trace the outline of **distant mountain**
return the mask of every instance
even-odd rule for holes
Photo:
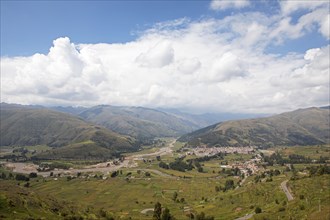
[[[126,107],[103,105],[90,108],[79,114],[79,116],[86,120],[105,127],[124,135],[128,135],[140,139],[145,139],[159,137],[179,136],[185,133],[187,133],[200,128],[199,125],[183,118],[153,109],[138,107]]]
[[[53,107],[49,107],[49,109],[65,113],[69,113],[74,115],[78,115],[84,111],[88,109],[88,108],[83,107],[79,107],[65,106],[67,107],[59,106],[55,106]]]
[[[14,105],[1,103],[0,108],[0,117],[1,121],[0,132],[0,146],[20,146],[43,145],[47,145],[55,148],[55,150],[41,155],[45,158],[85,158],[108,157],[123,152],[135,150],[134,139],[122,136],[103,127],[94,125],[86,122],[82,119],[68,114],[54,111],[48,109],[30,106]]]
[[[240,119],[245,118],[260,117],[260,115],[227,113],[213,113],[201,114],[199,115],[182,112],[176,109],[167,109],[165,108],[153,109],[141,107],[114,106],[106,105],[100,105],[89,108],[79,107],[63,107],[59,106],[50,108],[50,109],[76,115],[90,122],[103,126],[121,134],[131,136],[143,140],[158,137],[167,137],[178,136],[216,123],[221,121],[225,121],[233,119]]]
[[[330,116],[328,108],[317,108],[313,108],[301,109],[291,112],[284,113],[269,117],[255,119],[237,120],[224,122],[213,125],[182,136],[179,140],[188,142],[189,145],[194,146],[205,144],[211,146],[246,146],[250,145],[266,147],[282,145],[310,145],[330,143],[330,124],[329,122]]]
[[[244,119],[255,118],[265,117],[269,115],[263,114],[255,114],[235,113],[224,113],[226,112],[220,113],[212,113],[196,114],[192,114],[180,111],[181,110],[173,109],[159,108],[159,110],[173,115],[175,116],[191,122],[192,123],[201,128],[204,127],[208,126],[221,122],[232,120]]]

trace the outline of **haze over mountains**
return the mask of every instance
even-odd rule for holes
[[[128,135],[140,139],[146,139],[158,137],[168,137],[179,136],[216,123],[221,121],[225,121],[231,119],[251,118],[256,116],[260,117],[262,115],[219,113],[195,114],[186,113],[175,109],[155,109],[140,107],[117,106],[103,105],[99,105],[90,108],[76,107],[52,107],[53,110],[64,112],[79,116],[87,121],[100,125],[124,135]]]
[[[190,146],[206,145],[213,146],[258,146],[265,147],[289,145],[310,145],[330,143],[330,121],[329,107],[319,108],[312,107],[314,108],[301,109],[294,111],[280,114],[274,116],[256,119],[250,119],[222,122],[182,136],[179,140],[182,141],[187,141]]]

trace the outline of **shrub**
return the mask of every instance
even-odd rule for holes
[[[301,205],[299,206],[300,210],[305,210],[305,209],[304,205]]]
[[[29,181],[29,178],[22,174],[18,174],[20,173],[16,174],[15,179],[19,181]]]
[[[37,177],[37,173],[33,172],[32,172],[29,174],[29,178],[36,178]]]
[[[262,209],[260,207],[256,207],[255,212],[257,214],[262,212]]]

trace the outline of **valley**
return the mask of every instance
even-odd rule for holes
[[[224,122],[178,137],[164,137],[141,138],[123,135],[70,114],[39,108],[6,105],[2,104],[1,112],[2,116],[1,133],[1,143],[10,143],[0,147],[0,219],[153,219],[158,206],[163,216],[166,210],[171,219],[238,219],[273,220],[282,219],[330,219],[330,181],[330,146],[326,135],[328,110],[314,108],[296,111],[267,118]],[[303,143],[291,145],[293,128],[297,129]],[[33,121],[39,121],[36,125],[30,126]],[[17,128],[21,132],[12,132]],[[60,143],[53,137],[59,137]],[[271,137],[277,138],[273,143]],[[44,131],[47,135],[39,135]],[[308,117],[314,119],[305,121]]]

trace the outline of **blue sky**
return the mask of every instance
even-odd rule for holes
[[[151,27],[154,23],[186,17],[195,20],[207,17],[222,18],[233,13],[248,11],[260,11],[272,15],[280,10],[279,4],[276,0],[266,2],[262,1],[254,1],[248,8],[220,11],[211,10],[209,1],[202,0],[198,1],[1,1],[1,56],[22,56],[31,55],[35,53],[47,53],[52,41],[59,37],[70,36],[71,41],[81,43],[112,43],[133,41],[137,36],[137,33]],[[319,33],[312,33],[300,39],[288,42],[277,47],[270,47],[270,52],[279,53],[284,53],[290,51],[296,51],[301,52],[310,47],[319,47],[327,42]],[[293,16],[294,21],[299,16]]]
[[[330,5],[328,1],[310,1],[222,0],[200,1],[1,1],[1,101],[25,104],[34,104],[88,106],[102,104],[175,108],[198,112],[233,112],[256,113],[275,113],[304,107],[329,105],[329,41]]]
[[[136,38],[135,32],[143,30],[150,27],[155,23],[183,17],[189,17],[193,19],[198,19],[203,15],[216,14],[209,10],[209,2],[205,1],[1,1],[1,23],[2,55],[16,56],[17,55],[30,55],[37,52],[46,53],[51,45],[51,42],[58,37],[69,36],[73,42],[86,43],[106,43],[125,42],[130,41]]]

